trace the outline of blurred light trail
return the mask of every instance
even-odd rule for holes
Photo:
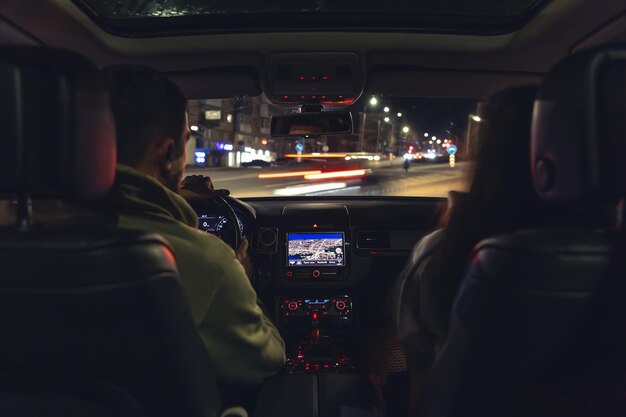
[[[355,177],[362,176],[366,174],[366,170],[362,169],[357,170],[353,170],[339,171],[327,172],[316,174],[305,175],[303,179],[310,180],[319,180],[335,178],[340,178]]]
[[[276,190],[272,193],[276,195],[286,196],[290,196],[307,194],[324,191],[335,190],[347,187],[347,183],[324,183],[320,184],[301,186],[279,189]]]
[[[320,174],[322,172],[318,170],[312,170],[310,171],[306,171],[284,172],[260,174],[258,176],[259,179],[266,179],[283,178],[296,177],[316,174]]]

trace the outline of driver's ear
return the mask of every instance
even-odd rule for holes
[[[174,158],[174,142],[171,138],[167,138],[161,142],[161,143],[158,147],[159,162],[162,170],[169,171],[172,169]]]

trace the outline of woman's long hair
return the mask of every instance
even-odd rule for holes
[[[429,296],[434,297],[428,304],[433,311],[429,312],[435,320],[436,329],[431,329],[439,339],[447,335],[451,309],[474,246],[483,239],[490,236],[536,226],[541,214],[541,203],[534,190],[530,168],[530,131],[533,106],[536,88],[526,86],[508,89],[492,96],[483,108],[477,136],[477,155],[473,171],[473,177],[468,194],[458,201],[447,215],[447,226],[444,232],[443,241],[434,262],[429,291]]]

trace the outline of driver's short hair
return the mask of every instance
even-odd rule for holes
[[[141,162],[150,146],[154,143],[169,137],[175,141],[176,157],[181,155],[185,145],[181,138],[185,120],[185,114],[187,107],[187,99],[177,85],[165,76],[154,70],[147,67],[135,65],[117,65],[109,67],[104,71],[110,82],[110,103],[116,126],[118,162],[133,166]]]

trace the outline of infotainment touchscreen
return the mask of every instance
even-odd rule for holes
[[[288,266],[293,267],[312,267],[335,266],[345,266],[345,242],[343,233],[332,233],[288,233],[287,237],[288,245]]]

